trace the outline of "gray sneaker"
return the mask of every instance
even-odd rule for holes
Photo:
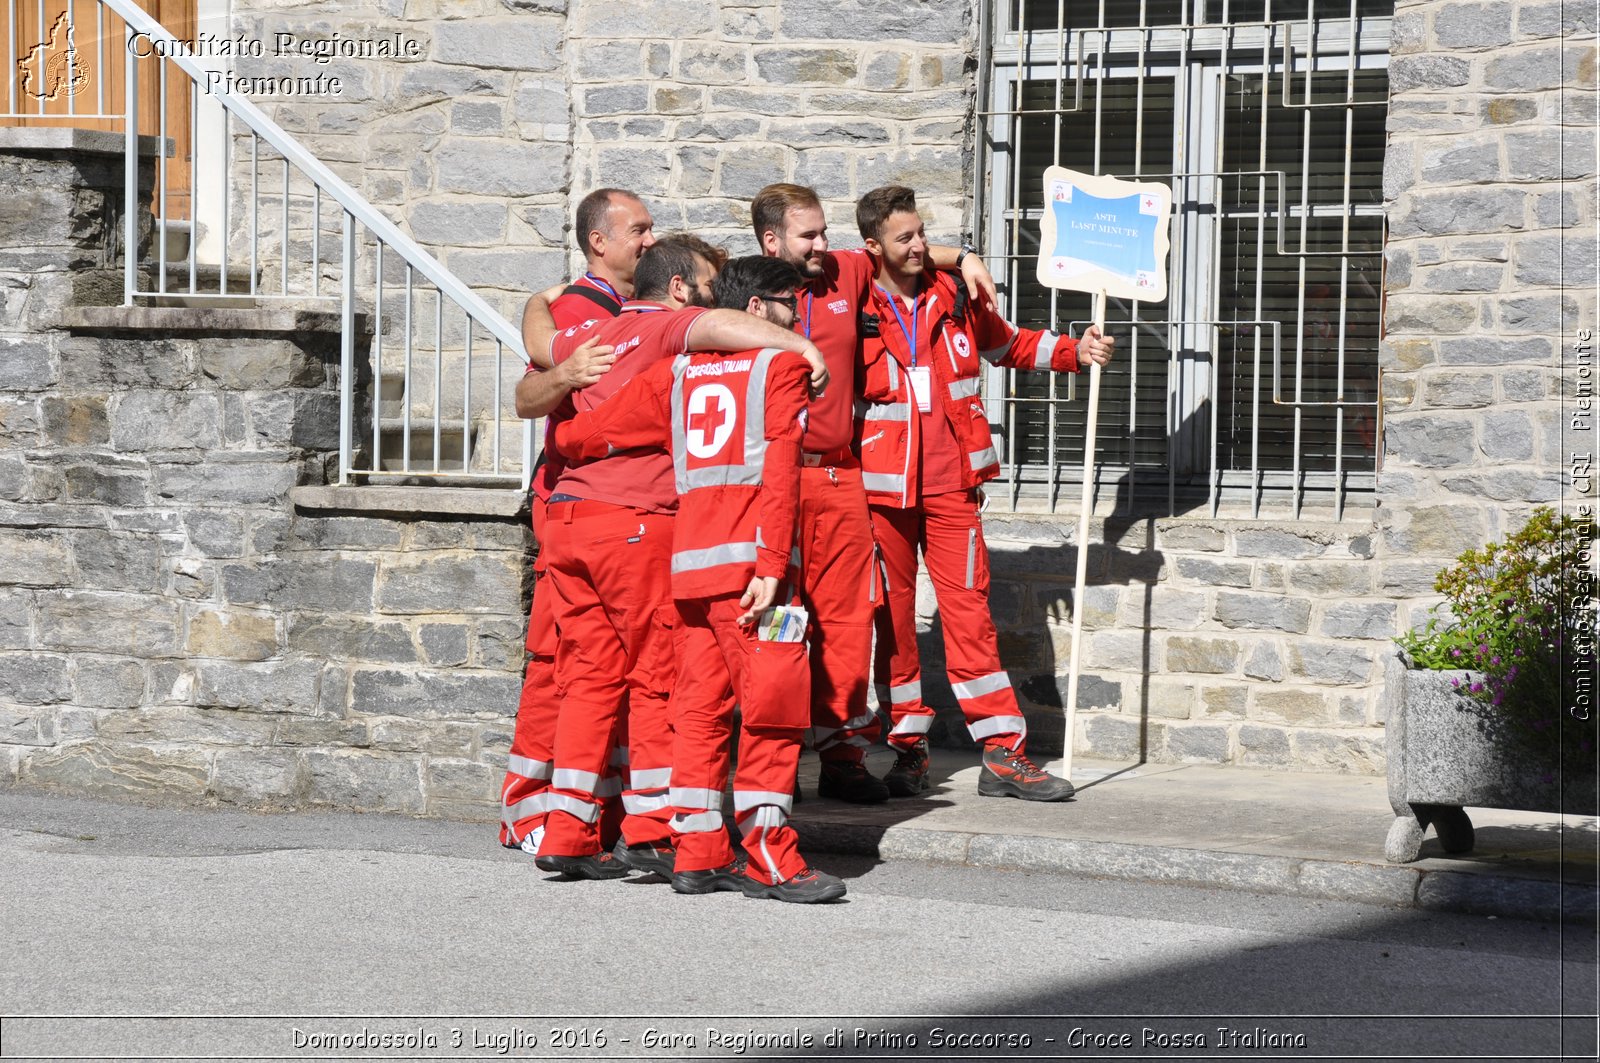
[[[929,776],[929,746],[926,738],[919,738],[909,749],[898,749],[896,763],[882,779],[891,796],[900,797],[917,796],[931,787]]]

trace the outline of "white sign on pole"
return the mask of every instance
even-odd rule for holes
[[[1043,172],[1044,202],[1037,276],[1045,287],[1094,293],[1093,322],[1104,334],[1107,296],[1160,302],[1166,298],[1171,192],[1166,185],[1095,176],[1052,165]],[[1087,570],[1089,523],[1093,502],[1095,440],[1099,402],[1100,366],[1091,367],[1084,441],[1083,485],[1076,552],[1077,562],[1062,774],[1070,779],[1075,729],[1083,608]]]

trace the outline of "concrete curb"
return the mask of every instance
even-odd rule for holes
[[[1241,890],[1396,907],[1592,925],[1600,924],[1600,887],[1477,871],[1469,873],[1353,861],[1337,861],[1237,852],[893,826],[886,827],[801,815],[792,821],[807,851],[865,856],[887,861],[910,860],[991,869],[1083,874],[1095,877]]]

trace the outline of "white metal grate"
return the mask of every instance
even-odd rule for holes
[[[1091,172],[1170,183],[1174,205],[1168,299],[1162,303],[1111,300],[1107,322],[1121,346],[1102,389],[1099,495],[1123,511],[1300,512],[1310,505],[1342,516],[1347,506],[1370,503],[1377,453],[1377,370],[1384,229],[1381,194],[1391,2],[1384,0],[1153,0],[1116,4],[1091,0],[996,0],[984,13],[985,78],[980,94],[978,222],[1009,313],[1020,323],[1080,332],[1090,316],[1090,296],[1043,289],[1034,278],[1044,167],[1057,164]],[[1083,410],[1072,381],[996,369],[988,381],[989,407],[1006,461],[1000,496],[1013,507],[1056,507],[1081,478]]]

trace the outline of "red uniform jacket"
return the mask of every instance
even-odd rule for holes
[[[1079,368],[1076,341],[1053,332],[1019,329],[990,309],[969,303],[956,315],[957,277],[932,270],[925,272],[917,301],[918,317],[931,321],[932,350],[918,351],[918,362],[931,368],[931,403],[941,403],[963,455],[962,486],[971,488],[998,475],[1000,462],[992,444],[987,416],[979,395],[982,369],[989,364],[1013,368],[1077,372]],[[917,505],[921,425],[907,371],[912,364],[911,349],[882,288],[872,286],[867,312],[879,318],[879,335],[862,337],[858,375],[861,400],[857,406],[864,486],[870,503],[905,508]]]
[[[674,528],[672,585],[675,598],[711,597],[745,590],[753,576],[793,577],[798,561],[794,545],[799,489],[800,447],[810,365],[796,353],[769,348],[734,353],[694,353],[655,365],[632,380],[598,408],[557,426],[554,445],[572,460],[591,459],[623,449],[669,446],[673,461],[680,506]]]

